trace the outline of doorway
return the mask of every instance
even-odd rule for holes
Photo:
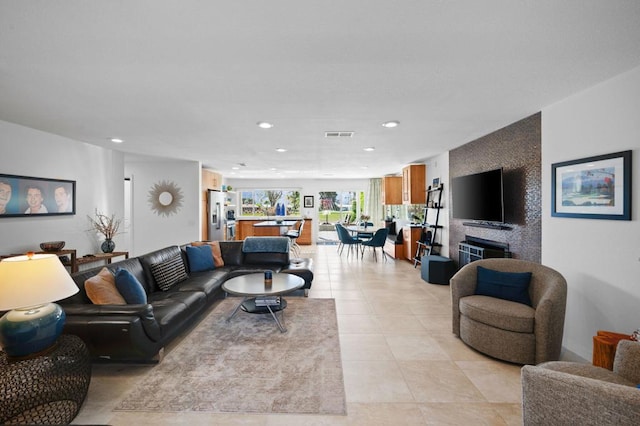
[[[335,223],[352,223],[358,220],[364,205],[364,192],[360,191],[319,191],[318,215],[319,219],[317,244],[338,244],[339,240],[335,228]]]

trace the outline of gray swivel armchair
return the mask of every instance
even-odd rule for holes
[[[635,388],[640,382],[640,342],[623,340],[618,343],[612,371],[584,363],[554,361],[541,364],[537,366],[525,365],[521,370],[523,398],[523,422],[524,426],[543,425],[640,425],[640,389]]]
[[[559,359],[562,343],[567,291],[566,282],[560,273],[548,267],[536,263],[514,259],[496,258],[475,261],[466,265],[451,278],[450,283],[452,302],[452,325],[453,333],[469,346],[492,357],[518,364],[536,364],[547,361]],[[508,300],[476,294],[477,274],[478,265],[496,271],[517,273],[532,272],[528,290],[531,306]]]

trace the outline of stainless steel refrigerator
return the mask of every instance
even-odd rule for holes
[[[209,241],[223,241],[225,238],[224,226],[225,228],[225,215],[224,211],[225,201],[225,195],[223,192],[212,190],[208,190],[207,197],[208,236]]]

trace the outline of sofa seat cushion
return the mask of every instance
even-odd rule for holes
[[[460,299],[459,303],[459,307],[461,314],[481,323],[505,330],[522,333],[533,333],[535,311],[532,307],[519,303],[491,297],[478,295],[472,295]]]
[[[204,292],[207,296],[207,298],[214,297],[220,290],[221,285],[226,279],[230,271],[226,270],[217,269],[213,271],[208,271],[191,273],[188,280],[183,282],[177,287],[178,291],[182,292],[199,291]]]
[[[153,307],[154,315],[160,327],[163,338],[172,333],[173,328],[178,328],[184,326],[192,316],[198,313],[206,304],[206,296],[204,292],[197,291],[189,292],[185,291],[181,292],[173,289],[168,292],[157,292],[149,295],[149,302]]]
[[[540,364],[539,363],[538,367],[570,374],[574,376],[578,376],[607,382],[615,384],[630,386],[635,388],[637,384],[607,369],[601,367],[597,367],[591,364],[560,361],[552,361]]]

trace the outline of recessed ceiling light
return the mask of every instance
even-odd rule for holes
[[[273,127],[275,126],[271,123],[263,121],[261,121],[256,124],[261,128],[265,129],[269,129]]]
[[[278,169],[271,167],[273,168],[270,168],[271,171],[275,171]]]
[[[110,141],[114,143],[123,143],[124,141],[123,139],[117,138],[111,138]]]
[[[366,147],[362,149],[365,151],[370,152],[375,150],[375,147]]]
[[[238,166],[234,166],[230,169],[234,170],[238,170],[241,168]]]
[[[287,151],[287,149],[283,148],[276,148],[276,151],[282,153]]]
[[[382,126],[386,128],[394,128],[398,126],[399,125],[399,121],[395,120],[391,121],[389,121],[382,123]]]

